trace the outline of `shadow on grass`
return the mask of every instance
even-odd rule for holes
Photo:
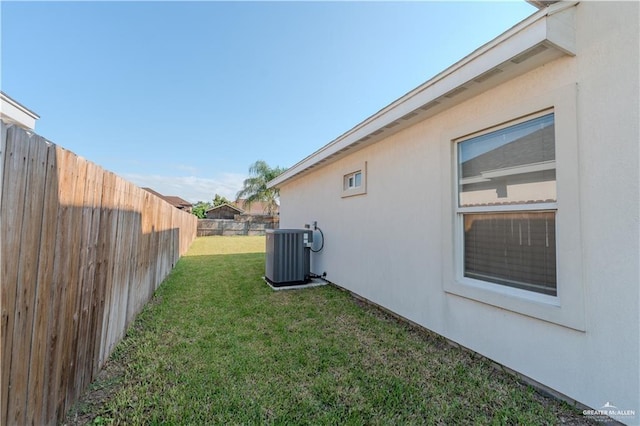
[[[274,293],[262,280],[265,253],[242,253],[187,256],[183,258],[157,292],[154,300],[137,319],[110,362],[119,365],[121,379],[100,405],[91,408],[93,417],[125,423],[226,424],[290,423],[295,424],[479,424],[527,424],[582,423],[581,419],[566,406],[541,397],[512,377],[496,370],[487,362],[449,345],[441,337],[399,321],[375,308],[356,301],[347,293],[331,286]]]

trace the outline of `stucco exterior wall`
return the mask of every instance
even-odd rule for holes
[[[637,416],[620,419],[628,424],[640,424],[640,392],[639,139],[639,3],[581,2],[576,9],[577,56],[560,58],[324,167],[281,185],[281,228],[298,228],[316,220],[326,238],[323,251],[312,255],[312,273],[327,273],[327,279],[596,410],[608,402],[623,410],[635,410]],[[515,301],[513,310],[450,291],[455,280],[455,199],[453,138],[464,136],[475,125],[496,124],[536,111],[546,105],[554,108],[559,124],[556,137],[558,160],[559,305],[540,312],[533,301]],[[343,175],[366,162],[366,194],[343,198]],[[397,215],[398,206],[411,213]]]

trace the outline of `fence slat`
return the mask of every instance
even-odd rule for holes
[[[104,363],[108,355],[106,338],[108,329],[112,288],[111,284],[113,252],[115,248],[115,244],[117,225],[117,214],[114,208],[115,186],[115,175],[111,173],[106,173],[103,178],[103,189],[101,203],[101,224],[99,232],[99,261],[97,273],[99,298],[99,310],[97,319],[99,323],[97,327],[98,334],[95,338],[95,343],[97,350],[97,355],[94,359],[93,371],[95,375]]]
[[[27,168],[27,178],[25,184],[25,196],[19,253],[16,260],[18,267],[16,306],[14,317],[14,325],[12,355],[12,369],[10,379],[11,387],[9,403],[13,406],[14,411],[7,421],[19,424],[27,422],[27,400],[29,376],[30,371],[28,359],[30,359],[33,327],[35,312],[34,306],[38,287],[37,278],[38,257],[39,257],[42,223],[41,219],[44,197],[44,183],[46,175],[46,169],[45,165],[47,153],[46,146],[40,143],[36,136],[22,141],[28,148],[28,155],[25,164]]]
[[[97,332],[97,313],[99,309],[97,302],[100,296],[97,275],[97,270],[99,259],[98,249],[99,245],[99,232],[101,217],[101,204],[103,184],[103,174],[97,165],[91,163],[89,170],[91,178],[90,193],[88,201],[91,213],[91,222],[89,228],[89,262],[86,281],[91,285],[83,293],[83,316],[80,322],[86,324],[82,337],[83,347],[87,349],[79,352],[78,365],[83,366],[83,373],[78,384],[78,389],[82,389],[91,382],[94,377],[93,363],[92,361],[96,351],[93,337]]]
[[[52,307],[52,279],[54,256],[54,251],[47,246],[55,237],[57,221],[57,179],[55,158],[56,154],[55,146],[41,141],[47,152],[45,171],[44,191],[41,220],[41,235],[39,256],[37,264],[38,273],[37,278],[37,290],[35,306],[35,314],[31,342],[32,347],[29,365],[28,404],[27,409],[28,413],[27,422],[33,424],[46,424],[45,411],[47,394],[44,386],[46,379],[46,357],[49,338],[47,334],[48,322]]]
[[[19,348],[15,347],[17,340],[21,337],[14,335],[20,324],[19,292],[20,284],[18,280],[19,272],[18,260],[21,254],[21,241],[24,213],[24,206],[28,169],[28,136],[11,128],[8,132],[8,140],[6,141],[4,174],[3,185],[13,189],[7,192],[2,191],[2,295],[2,329],[3,343],[2,366],[2,403],[7,409],[3,416],[3,424],[12,424],[24,414],[26,400],[21,388],[22,383],[11,381],[21,379],[15,374],[22,371],[19,358],[12,358],[18,355]]]
[[[75,225],[73,221],[73,207],[71,199],[75,191],[76,175],[76,158],[70,151],[57,147],[58,198],[65,200],[60,205],[58,211],[58,220],[55,244],[55,261],[53,275],[53,283],[55,287],[54,302],[56,309],[52,311],[51,322],[52,326],[50,347],[51,351],[48,358],[48,365],[49,371],[47,417],[55,416],[60,410],[64,409],[66,376],[67,369],[66,362],[66,354],[70,343],[67,331],[72,326],[68,321],[67,311],[70,297],[73,293],[71,278],[73,274],[72,266],[73,260],[73,232]]]
[[[81,273],[82,266],[81,261],[83,250],[82,244],[83,240],[82,227],[82,203],[86,181],[86,172],[87,164],[85,160],[75,156],[75,171],[73,179],[73,192],[70,198],[71,207],[70,220],[74,228],[66,230],[71,236],[70,240],[71,244],[68,248],[70,256],[70,267],[64,279],[67,288],[63,322],[68,326],[63,331],[63,340],[62,379],[60,385],[60,395],[62,407],[67,406],[68,402],[74,400],[75,390],[73,386],[76,367],[73,354],[77,349],[78,310]]]

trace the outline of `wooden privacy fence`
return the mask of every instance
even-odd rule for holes
[[[88,161],[31,133],[3,123],[0,151],[0,167],[1,307],[1,425],[56,423],[98,372],[131,322],[194,239],[197,226],[197,217],[173,207],[161,199]]]

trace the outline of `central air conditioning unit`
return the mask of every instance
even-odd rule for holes
[[[306,229],[278,229],[272,230],[270,229],[266,231],[266,264],[265,279],[274,287],[280,287],[297,285],[309,283],[311,278],[310,269],[310,248],[313,241],[313,231]]]

